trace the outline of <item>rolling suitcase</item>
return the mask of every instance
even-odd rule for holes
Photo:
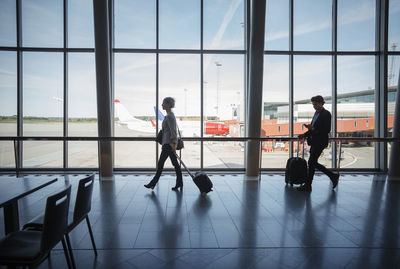
[[[212,191],[213,184],[212,183],[210,179],[205,172],[201,171],[196,172],[194,175],[191,172],[186,166],[179,156],[176,154],[177,157],[180,162],[184,167],[185,169],[192,178],[194,182],[199,189],[202,195],[204,195],[211,191]]]
[[[304,150],[305,146],[304,143],[304,139],[302,140],[303,148],[302,153],[303,151],[303,158],[299,156],[299,152],[300,140],[299,138],[297,145],[297,157],[293,157],[288,159],[286,166],[285,175],[285,183],[287,184],[291,184],[292,187],[295,184],[301,184],[305,183],[306,180],[308,175],[308,171],[307,162],[304,158]]]

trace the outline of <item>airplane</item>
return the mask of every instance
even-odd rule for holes
[[[119,124],[126,125],[129,129],[145,133],[155,134],[156,125],[152,119],[148,121],[143,120],[136,118],[132,116],[119,99],[115,99],[114,102],[116,115],[119,120]],[[177,124],[182,136],[192,137],[200,137],[200,121],[186,120],[182,120],[177,116]],[[211,136],[218,135],[225,136],[229,134],[229,126],[224,124],[224,122],[218,122],[204,121],[204,127],[205,135]],[[161,128],[161,123],[165,116],[160,110],[158,110],[159,128]],[[156,112],[156,107],[154,107],[155,114]]]

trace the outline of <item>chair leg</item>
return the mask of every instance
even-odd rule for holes
[[[66,237],[66,241],[68,248],[69,254],[70,260],[71,258],[72,268],[75,269],[76,269],[76,266],[73,254],[72,246],[71,245],[69,235],[67,232],[65,236]]]
[[[97,255],[97,250],[94,239],[92,231],[91,226],[88,215],[86,216],[86,220],[88,227],[88,228],[90,235],[94,251],[96,257]]]
[[[70,258],[68,254],[66,243],[64,238],[62,238],[61,242],[62,242],[64,253],[68,266],[69,269],[72,269]]]

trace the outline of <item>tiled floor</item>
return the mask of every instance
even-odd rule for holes
[[[342,175],[337,190],[332,192],[329,180],[325,176],[316,175],[311,194],[302,193],[284,184],[283,175],[263,175],[260,182],[245,179],[243,174],[235,175],[213,175],[214,191],[205,197],[201,196],[189,177],[184,177],[184,192],[175,192],[170,189],[175,184],[173,175],[164,175],[153,192],[142,186],[150,180],[150,175],[116,175],[114,181],[95,182],[90,218],[99,254],[95,259],[85,222],[78,226],[70,235],[78,268],[189,268],[193,269],[224,268],[400,268],[400,183],[387,182],[384,175]],[[75,199],[77,183],[81,176],[60,176],[58,182],[28,196],[20,201],[20,220],[23,224],[44,209],[45,197],[69,182],[73,185],[72,206]],[[63,254],[58,246],[49,259],[43,262],[39,268],[67,268]],[[3,212],[0,213],[0,235],[4,237]]]

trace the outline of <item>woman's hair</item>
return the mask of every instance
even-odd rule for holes
[[[166,97],[165,99],[164,97],[163,103],[167,104],[171,107],[169,108],[174,108],[175,104],[175,102],[174,98],[170,97]]]

